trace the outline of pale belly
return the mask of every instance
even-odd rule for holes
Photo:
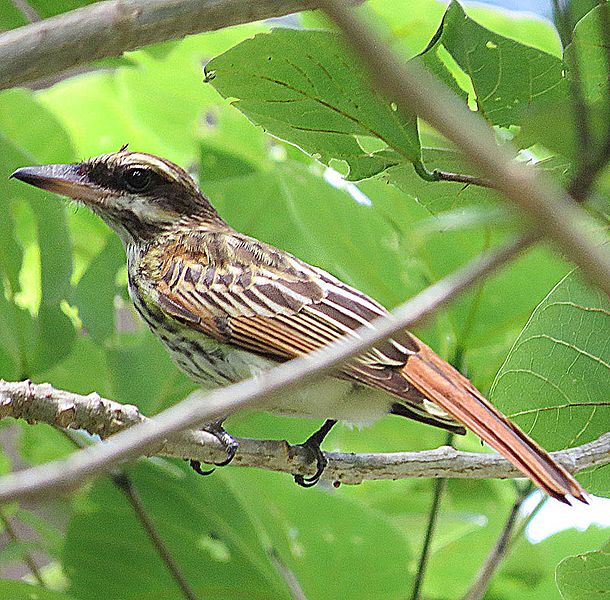
[[[318,381],[285,393],[275,395],[261,406],[262,410],[276,414],[309,418],[342,420],[358,426],[368,425],[389,413],[394,398],[384,392],[354,383],[330,377],[325,377]],[[277,362],[214,340],[200,333],[188,330],[183,336],[160,336],[177,366],[205,389],[211,389],[253,377],[258,376],[261,372],[278,364]]]

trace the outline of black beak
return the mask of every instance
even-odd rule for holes
[[[90,181],[79,164],[55,164],[48,165],[24,167],[16,170],[10,177],[14,178],[39,188],[78,200],[87,201],[95,201],[100,195],[96,192],[96,188]]]

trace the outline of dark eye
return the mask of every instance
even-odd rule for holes
[[[126,171],[123,177],[125,185],[130,192],[143,192],[150,186],[152,179],[150,172],[148,170],[141,168],[134,168]]]

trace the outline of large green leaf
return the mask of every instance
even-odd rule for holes
[[[129,472],[145,508],[179,567],[199,598],[288,598],[285,585],[269,559],[267,545],[261,541],[257,528],[242,501],[225,482],[221,475],[202,479],[189,469],[160,461],[156,464],[142,461]],[[89,600],[93,591],[102,589],[105,600],[182,599],[181,593],[143,531],[125,497],[107,478],[96,483],[81,501],[67,531],[63,557],[64,570],[70,582],[69,591],[74,597]]]
[[[505,126],[518,124],[524,109],[538,103],[547,103],[565,96],[567,89],[562,61],[556,57],[493,32],[483,27],[468,16],[458,2],[453,1],[449,7],[441,25],[431,44],[423,54],[423,59],[437,74],[441,74],[447,61],[440,49],[448,54],[471,80],[478,110],[491,124]],[[450,82],[453,75],[450,67],[445,67],[446,76],[442,78]]]
[[[362,70],[341,44],[338,35],[330,32],[287,29],[276,29],[243,42],[206,64],[207,77],[224,97],[237,99],[232,102],[253,121],[275,135],[297,145],[327,164],[334,158],[346,161],[350,168],[349,179],[356,180],[371,176],[402,160],[419,162],[420,148],[415,118],[405,119],[387,102],[372,91]],[[372,138],[395,152],[388,154],[364,150],[360,138]]]
[[[121,242],[117,236],[113,235],[108,238],[107,244],[100,254],[93,260],[75,288],[74,300],[79,312],[79,317],[82,321],[87,333],[94,339],[99,342],[109,338],[114,333],[115,327],[114,318],[115,310],[114,303],[116,292],[115,280],[118,269],[125,264],[125,254]]]
[[[590,552],[576,556],[569,557],[560,562],[556,570],[556,577],[557,585],[564,600],[606,600],[610,594],[610,553],[603,550],[595,552]]]
[[[291,478],[280,474],[263,474],[250,470],[231,470],[230,482],[259,526],[260,535],[279,558],[281,562],[296,578],[305,596],[311,600],[331,598],[348,598],[359,599],[382,598],[393,599],[401,596],[410,587],[413,577],[408,568],[411,555],[406,538],[383,516],[339,494],[318,489],[307,491],[296,488]]]
[[[607,101],[609,93],[608,82],[608,71],[610,67],[607,63],[607,49],[605,45],[603,30],[603,19],[600,11],[608,11],[609,7],[605,3],[596,7],[585,15],[577,24],[573,33],[572,43],[565,49],[566,61],[570,64],[569,60],[578,62],[580,66],[579,72],[581,81],[586,98],[589,102]]]
[[[602,293],[587,286],[581,281],[577,272],[573,272],[559,283],[535,310],[496,377],[491,394],[495,403],[549,449],[565,448],[591,441],[607,431],[610,414],[608,395],[610,388],[610,304]],[[590,491],[608,491],[608,468],[601,468],[591,474]]]

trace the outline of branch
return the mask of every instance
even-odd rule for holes
[[[580,208],[568,194],[550,178],[532,168],[513,160],[515,152],[508,144],[498,145],[492,130],[480,115],[471,112],[461,100],[416,61],[401,62],[385,44],[346,9],[345,2],[329,0],[319,0],[319,4],[343,31],[347,40],[367,70],[375,87],[395,103],[402,113],[418,115],[455,144],[465,157],[487,177],[495,189],[501,192],[531,218],[541,233],[556,244],[569,259],[581,267],[583,274],[610,296],[610,246],[604,245],[607,239],[596,221]]]
[[[443,478],[438,478],[435,483],[432,502],[429,513],[427,525],[421,550],[416,574],[410,598],[413,600],[421,600],[422,596],[422,589],[431,551],[432,542],[438,521],[439,512],[442,498],[445,493],[447,485],[447,479]],[[451,447],[454,433],[448,432],[446,436],[446,445]]]
[[[184,576],[181,570],[158,531],[152,519],[146,510],[142,500],[137,489],[128,475],[123,472],[116,472],[111,475],[113,483],[123,492],[127,499],[146,535],[157,553],[168,570],[172,578],[178,586],[183,597],[187,600],[199,600],[197,596]]]
[[[93,394],[85,396],[55,389],[48,384],[33,384],[29,381],[7,382],[0,380],[0,418],[12,417],[24,419],[30,423],[46,423],[61,428],[82,429],[105,438],[124,429],[138,430],[136,425],[153,424],[153,420],[143,416],[135,406],[121,404]],[[495,453],[475,453],[458,451],[450,447],[442,447],[434,450],[418,452],[358,454],[325,452],[329,462],[322,478],[348,484],[357,484],[367,480],[395,479],[414,477],[451,478],[509,478],[522,476],[510,463]],[[294,474],[311,475],[315,469],[311,462],[311,456],[305,448],[282,441],[237,438],[239,449],[232,464]],[[187,430],[170,436],[155,450],[158,455],[177,458],[189,458],[209,463],[225,459],[226,453],[215,436],[202,431]],[[578,447],[553,453],[554,458],[572,472],[610,463],[610,432],[595,441]],[[2,496],[21,497],[20,492],[12,492],[3,485]],[[201,403],[201,395],[197,393],[194,402]],[[96,446],[99,451],[106,444]],[[49,469],[48,463],[41,469]],[[34,494],[28,489],[28,497]]]
[[[494,575],[508,553],[509,547],[509,543],[512,538],[522,505],[532,488],[529,484],[519,492],[515,500],[504,525],[496,542],[487,556],[472,585],[467,591],[461,600],[482,600]]]
[[[265,371],[260,376],[228,386],[204,395],[192,396],[159,414],[153,419],[146,420],[111,437],[105,444],[95,445],[75,453],[66,458],[0,477],[0,502],[44,496],[48,497],[50,493],[69,490],[79,486],[88,478],[108,470],[117,463],[137,457],[147,452],[156,453],[163,447],[169,437],[181,431],[221,418],[245,408],[255,406],[275,394],[291,392],[295,388],[317,380],[353,357],[367,351],[374,345],[431,315],[441,306],[483,277],[493,272],[530,245],[537,238],[525,236],[482,256],[432,285],[399,307],[390,315],[376,319],[371,327],[359,328],[357,337],[331,344],[310,354]],[[67,406],[60,416],[63,422],[68,422],[76,408]],[[118,413],[115,420],[120,423]]]
[[[433,172],[440,182],[441,181],[454,182],[463,183],[467,185],[474,185],[487,188],[492,188],[494,187],[492,182],[486,179],[470,175],[457,173],[448,172],[440,170],[434,170]]]
[[[21,554],[21,558],[30,571],[33,576],[41,587],[46,588],[47,586],[39,568],[31,554],[25,549]],[[0,521],[4,527],[4,528],[9,539],[14,543],[18,544],[20,541],[19,537],[9,518],[2,509],[0,512]]]
[[[109,0],[94,4],[0,34],[0,89],[10,88],[35,80],[53,75],[98,59],[115,56],[151,44],[244,23],[276,17],[318,7],[318,0]]]

